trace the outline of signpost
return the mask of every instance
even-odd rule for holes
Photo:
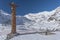
[[[16,6],[13,1],[11,4],[12,16],[11,25],[12,23],[12,28],[11,32],[12,34],[16,33]]]

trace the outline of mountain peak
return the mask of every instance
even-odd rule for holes
[[[60,12],[60,6],[55,9],[57,11],[55,12]]]

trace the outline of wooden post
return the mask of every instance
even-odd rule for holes
[[[16,6],[13,1],[11,4],[12,16],[12,21],[11,19],[12,27],[11,33],[14,33],[12,34],[16,33]]]

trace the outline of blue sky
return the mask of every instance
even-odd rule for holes
[[[22,15],[20,16],[30,13],[35,13],[45,11],[50,11],[54,9],[59,6],[60,6],[60,0],[4,0],[0,0],[0,9],[1,9],[11,14],[11,11],[9,3],[12,3],[10,2],[14,1],[18,6],[16,10],[16,15]]]

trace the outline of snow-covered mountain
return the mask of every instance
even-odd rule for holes
[[[35,13],[31,13],[27,15],[25,15],[25,17],[31,20],[35,21],[35,23],[29,27],[38,29],[42,28],[46,28],[44,29],[49,28],[50,29],[51,28],[55,28],[55,27],[59,28],[60,24],[60,7],[57,7],[57,8],[51,11],[45,11],[37,13],[33,14]]]
[[[7,13],[6,13],[2,10],[0,10],[0,23],[2,23],[10,19],[10,15]]]
[[[7,24],[11,22],[11,15],[7,13],[2,10],[0,10],[0,23],[4,24],[5,23],[6,24],[7,22]],[[17,23],[15,24],[20,25],[24,25],[25,21],[26,23],[33,22],[27,18],[23,16],[16,16],[16,21]]]
[[[52,28],[59,27],[60,23],[60,7],[57,7],[57,8],[51,11],[45,11],[37,13],[30,13],[26,15],[22,16],[16,16],[16,24],[27,28],[35,29],[46,28],[44,29],[48,28]],[[7,13],[2,10],[0,10],[0,23],[3,24],[11,24],[11,15]]]

